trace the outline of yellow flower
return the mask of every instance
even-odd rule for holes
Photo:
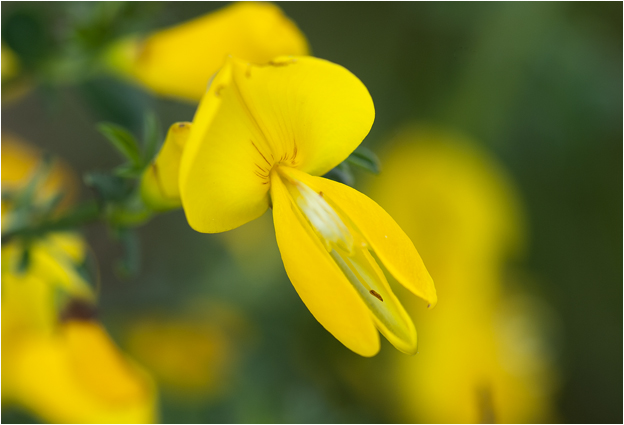
[[[280,57],[263,67],[231,58],[216,76],[199,106],[182,156],[179,185],[182,202],[189,224],[197,231],[208,233],[221,232],[235,228],[260,216],[272,205],[277,240],[287,274],[304,303],[319,322],[348,348],[364,356],[374,356],[379,350],[378,328],[401,352],[416,353],[416,332],[411,320],[392,291],[373,253],[399,282],[432,305],[436,303],[435,287],[413,244],[388,214],[373,201],[349,187],[314,175],[322,175],[343,161],[361,142],[371,128],[374,118],[373,102],[365,86],[348,70],[324,60],[308,57]]]
[[[122,355],[101,326],[92,319],[94,292],[78,271],[78,266],[84,262],[86,246],[81,237],[68,231],[48,234],[29,243],[27,263],[23,264],[25,246],[18,239],[2,245],[2,403],[13,403],[24,407],[45,421],[66,423],[121,422],[150,422],[155,420],[156,400],[155,389],[149,378],[136,366]],[[40,157],[38,152],[12,137],[3,136],[2,167],[2,193],[21,190],[37,167]],[[57,163],[35,193],[33,204],[43,201],[64,188],[71,180],[71,173]],[[20,217],[12,202],[3,200],[2,225],[9,225]]]
[[[409,129],[401,132],[391,145],[395,148],[382,159],[386,170],[373,184],[372,192],[412,238],[419,241],[419,249],[436,280],[436,286],[445,303],[434,310],[420,326],[423,348],[415,359],[396,358],[391,387],[400,391],[399,397],[404,415],[399,421],[423,423],[528,423],[552,421],[555,374],[547,339],[549,310],[539,298],[527,294],[519,288],[510,288],[508,276],[503,274],[507,260],[523,251],[525,234],[522,206],[516,190],[503,169],[493,159],[466,140],[438,131]],[[413,193],[419,196],[409,197],[404,193]]]
[[[143,39],[135,36],[121,41],[113,46],[108,53],[109,66],[118,72],[161,95],[178,97],[193,101],[199,101],[205,91],[210,79],[219,69],[228,55],[233,55],[254,63],[262,64],[279,55],[304,55],[309,53],[306,39],[293,22],[288,19],[277,6],[267,3],[235,3],[217,11],[176,26],[154,33]]]

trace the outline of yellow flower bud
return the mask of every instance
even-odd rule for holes
[[[181,156],[191,128],[191,123],[185,122],[175,123],[170,127],[165,141],[157,157],[144,172],[141,183],[141,196],[146,205],[155,210],[160,211],[177,208],[181,207],[180,190],[179,192],[178,180]]]

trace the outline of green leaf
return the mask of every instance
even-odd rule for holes
[[[122,155],[123,157],[128,159],[133,164],[139,168],[142,164],[141,156],[139,146],[134,136],[125,129],[124,128],[111,123],[98,123],[98,129],[113,145]]]
[[[121,177],[127,179],[133,179],[139,177],[143,171],[144,167],[138,167],[135,165],[130,163],[126,163],[119,166],[114,169],[113,174],[116,176]]]
[[[352,165],[356,166],[370,172],[374,174],[379,174],[381,170],[381,164],[377,156],[370,150],[364,147],[360,146],[348,157],[346,161]]]
[[[93,172],[88,174],[83,178],[86,185],[94,189],[100,200],[105,203],[110,202],[119,202],[129,195],[132,190],[132,186],[128,180],[118,176],[97,172]]]
[[[324,177],[347,185],[352,187],[355,181],[351,170],[348,163],[344,161],[336,167],[331,170],[322,177]]]

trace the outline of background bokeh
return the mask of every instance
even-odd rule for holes
[[[550,413],[540,420],[571,422],[622,422],[622,159],[622,3],[313,3],[299,2],[278,4],[306,35],[314,55],[343,65],[363,81],[375,101],[376,121],[364,144],[384,159],[396,156],[397,149],[425,144],[427,131],[468,142],[494,170],[487,178],[502,179],[513,200],[513,214],[521,215],[522,254],[502,258],[496,285],[529,293],[540,309],[538,325],[549,356]],[[159,386],[162,422],[388,422],[420,420],[405,410],[405,386],[388,376],[402,356],[384,341],[381,354],[372,359],[361,358],[344,348],[313,319],[289,283],[279,256],[269,213],[260,219],[226,234],[204,235],[192,231],[180,210],[155,217],[140,229],[141,274],[126,280],[113,273],[122,249],[100,224],[86,227],[87,238],[98,259],[101,273],[100,318],[118,344],[155,376]],[[174,121],[192,121],[195,104],[156,97],[138,87],[98,74],[76,81],[59,78],[32,80],[28,92],[2,103],[2,131],[12,133],[64,159],[78,173],[111,169],[120,160],[95,128],[96,122],[107,120],[141,132],[145,110],[156,111],[164,131]],[[34,57],[54,55],[48,50],[56,36],[95,19],[98,3],[2,3],[2,39],[21,40],[27,47],[11,46]],[[166,27],[223,7],[221,3],[138,3],[122,7],[121,18],[91,26],[88,36],[97,39]],[[418,205],[419,192],[400,179],[388,181],[383,171],[377,178],[356,172],[356,186],[393,212],[382,200],[386,191]],[[414,242],[426,264],[438,262],[426,240],[441,246],[454,244],[454,233],[441,231]],[[417,330],[437,330],[423,305],[414,303]],[[36,421],[35,417],[17,408],[3,409],[2,422]],[[403,227],[444,226],[422,214],[423,220],[395,217]],[[445,336],[420,332],[420,351],[427,351],[427,340]],[[454,401],[450,393],[444,405],[453,410]],[[476,351],[470,341],[458,350]]]

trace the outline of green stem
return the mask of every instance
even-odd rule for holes
[[[95,201],[90,201],[77,206],[62,216],[43,221],[34,225],[25,226],[7,230],[6,233],[3,233],[1,242],[3,246],[15,238],[38,236],[51,232],[65,230],[76,227],[99,220],[102,216],[102,212]]]

